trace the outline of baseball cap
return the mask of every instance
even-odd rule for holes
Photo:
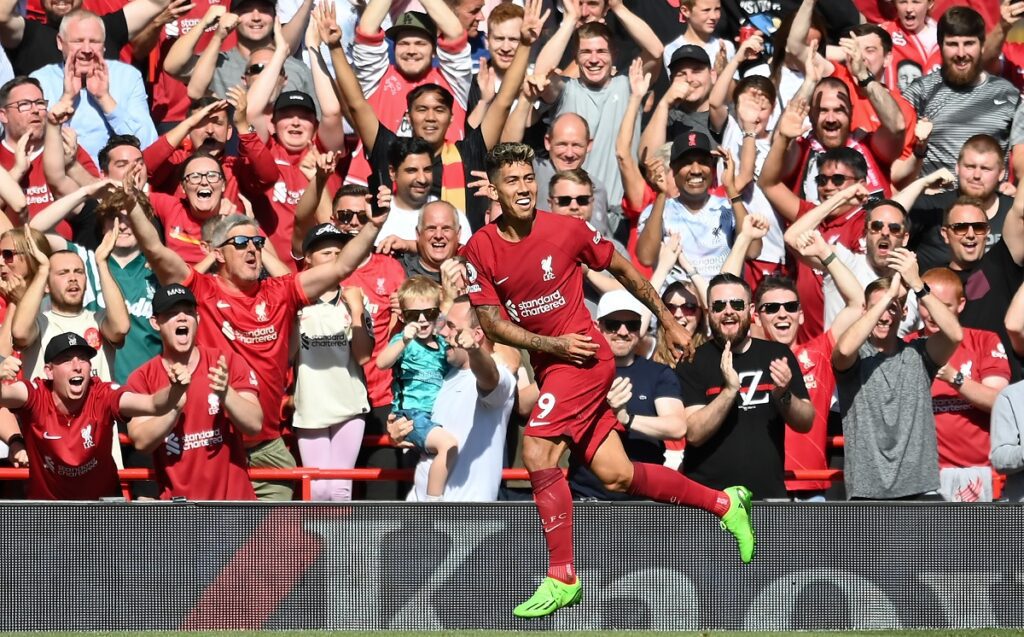
[[[687,44],[680,47],[673,52],[668,67],[670,70],[679,62],[685,60],[692,60],[709,67],[712,65],[710,59],[704,48],[698,45]]]
[[[303,253],[307,253],[314,249],[318,244],[328,241],[346,242],[353,236],[344,233],[331,223],[323,223],[312,228],[306,235],[303,241],[302,248]]]
[[[196,298],[190,289],[180,284],[173,284],[159,288],[155,293],[152,302],[152,312],[154,316],[164,313],[172,309],[176,305],[182,303],[186,303],[192,306],[198,306]]]
[[[670,162],[673,163],[687,153],[694,151],[710,154],[713,148],[710,138],[703,132],[694,129],[690,129],[682,133],[675,138],[673,142],[671,151]]]
[[[261,4],[269,6],[271,10],[268,12],[274,15],[277,15],[276,0],[232,0],[230,4],[231,11],[237,13],[237,9],[242,6],[250,3]]]
[[[294,107],[304,108],[312,113],[316,116],[316,106],[311,96],[303,91],[294,90],[282,92],[274,103],[273,109],[275,114],[280,110],[285,108]]]
[[[637,314],[639,318],[644,318],[649,314],[649,310],[629,292],[625,290],[613,290],[602,295],[599,300],[597,310],[596,318],[599,320],[613,313],[620,311],[629,311]]]
[[[64,353],[70,351],[78,351],[87,354],[87,358],[91,359],[97,354],[97,350],[90,346],[85,339],[81,336],[72,332],[65,332],[54,337],[48,342],[44,352],[44,363],[50,363]]]
[[[401,31],[410,29],[418,31],[429,40],[436,45],[437,27],[433,19],[425,13],[416,11],[408,11],[400,15],[393,25],[386,32],[387,37],[394,41],[396,41]]]

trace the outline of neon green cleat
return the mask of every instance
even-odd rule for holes
[[[745,486],[734,486],[723,489],[730,499],[730,505],[728,510],[721,520],[720,527],[728,531],[736,538],[738,545],[742,562],[747,564],[751,561],[755,551],[755,540],[754,533],[750,519],[750,513],[752,494]]]
[[[518,617],[527,618],[536,618],[546,616],[561,608],[573,605],[582,600],[582,587],[579,579],[573,584],[567,584],[547,576],[532,596],[514,609],[513,614]]]

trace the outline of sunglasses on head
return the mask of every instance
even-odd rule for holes
[[[351,223],[353,218],[357,218],[364,223],[368,220],[368,214],[363,210],[354,210],[340,209],[334,212],[335,219],[339,222],[346,224]]]
[[[555,196],[551,199],[558,205],[564,207],[569,206],[574,201],[576,201],[578,205],[583,206],[589,205],[593,197],[590,195],[580,195],[578,196]]]
[[[642,323],[640,319],[621,320],[609,319],[606,318],[601,320],[608,332],[618,332],[623,325],[624,325],[629,333],[638,332],[641,328]]]
[[[747,303],[744,299],[735,299],[723,300],[716,300],[711,303],[712,312],[719,313],[726,309],[727,305],[737,312],[743,311],[746,307]]]
[[[953,234],[960,236],[966,235],[969,230],[973,230],[975,234],[987,234],[990,230],[990,226],[988,222],[959,222],[957,223],[953,223],[946,226]]]
[[[868,224],[868,228],[871,232],[876,234],[881,232],[887,226],[891,235],[902,235],[904,232],[904,228],[903,224],[892,222],[886,223],[880,220],[873,220]]]
[[[264,246],[266,242],[266,238],[261,236],[236,236],[226,240],[218,246],[221,247],[231,246],[240,250],[245,249],[250,242],[257,250],[261,250]]]
[[[851,178],[845,175],[838,173],[830,175],[817,174],[814,179],[815,183],[818,187],[823,187],[830,182],[837,187],[842,186],[845,182]]]
[[[699,309],[699,305],[696,303],[690,302],[686,302],[681,304],[665,303],[667,308],[671,313],[675,313],[681,310],[688,313],[694,313]]]
[[[23,254],[19,251],[7,249],[3,249],[5,250],[0,250],[0,258],[6,263],[10,263],[14,261],[15,256]]]
[[[785,309],[788,313],[795,313],[800,309],[800,305],[799,301],[792,301],[788,302],[770,302],[762,303],[759,308],[760,313],[771,315],[777,314],[781,309]]]
[[[430,307],[432,308],[402,310],[401,314],[404,322],[407,323],[413,323],[418,321],[421,315],[429,322],[436,321],[440,315],[440,311],[438,307]]]
[[[245,75],[250,76],[259,74],[265,69],[267,65],[263,63],[257,63],[251,65],[247,67],[245,71]],[[282,68],[281,74],[285,73],[283,68]]]

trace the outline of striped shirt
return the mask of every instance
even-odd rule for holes
[[[963,144],[973,135],[982,133],[990,135],[998,141],[1004,152],[1008,151],[1011,127],[1016,129],[1024,123],[1018,123],[1016,114],[1021,93],[1007,80],[984,73],[979,84],[968,89],[955,89],[943,82],[941,73],[937,71],[916,80],[902,95],[914,106],[919,118],[926,117],[934,124],[923,166],[923,175],[943,167],[955,172],[956,162]]]

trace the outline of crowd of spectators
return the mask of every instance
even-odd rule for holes
[[[459,247],[502,212],[487,176],[488,153],[502,142],[525,142],[536,150],[535,173],[523,191],[541,210],[582,218],[649,278],[696,348],[682,361],[664,357],[651,313],[605,272],[587,270],[583,297],[616,360],[617,375],[606,400],[627,431],[623,444],[632,460],[665,464],[714,489],[743,483],[760,499],[1024,500],[1024,190],[1015,186],[1024,170],[1024,1],[988,0],[0,0],[0,356],[0,459],[30,471],[28,482],[0,484],[4,497],[94,499],[119,495],[117,467],[153,467],[156,481],[132,485],[135,497],[292,500],[295,482],[249,480],[246,468],[414,468],[415,482],[315,480],[314,500],[389,499],[476,501],[528,497],[500,479],[503,467],[522,466],[515,453],[529,414],[546,413],[527,352],[488,339],[466,294],[476,274]],[[577,498],[624,499],[572,457],[565,462]],[[552,278],[550,257],[520,266]],[[505,307],[509,320],[544,307]],[[363,444],[388,434],[395,445]]]

